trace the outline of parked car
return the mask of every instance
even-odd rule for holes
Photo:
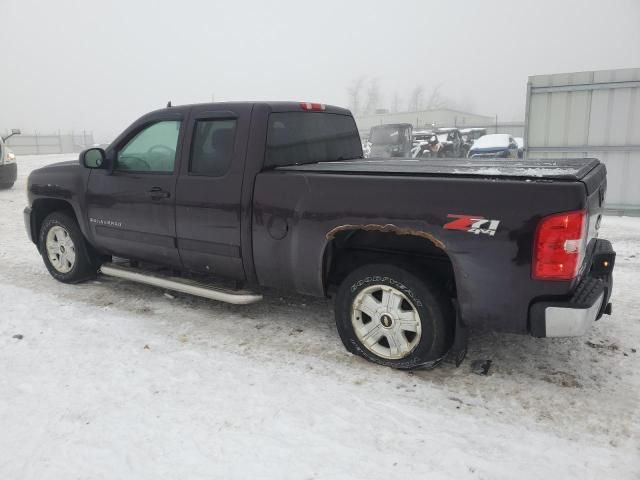
[[[485,135],[476,140],[470,149],[467,156],[470,158],[518,158],[518,146],[514,138],[507,134],[488,134],[490,135]]]
[[[479,138],[487,134],[487,128],[474,127],[472,128],[466,128],[460,130],[463,140],[463,153],[466,158],[468,152],[475,141]]]
[[[444,146],[435,132],[421,131],[417,134],[414,134],[412,145],[412,158],[442,158],[446,156]]]
[[[524,154],[524,141],[522,137],[514,137],[514,139],[518,147],[518,158],[523,158]]]
[[[26,230],[52,276],[61,282],[76,283],[103,274],[240,305],[261,300],[261,287],[318,296],[334,296],[337,330],[347,350],[379,364],[405,369],[436,365],[448,353],[459,362],[465,354],[468,329],[497,330],[543,337],[583,335],[594,320],[609,312],[615,254],[609,241],[598,237],[606,186],[606,167],[595,159],[565,159],[543,164],[534,161],[486,160],[480,168],[467,159],[408,161],[404,159],[363,159],[356,123],[347,109],[311,103],[251,102],[190,105],[167,108],[144,115],[124,131],[107,149],[91,148],[80,154],[79,161],[62,162],[34,170],[28,178],[28,205],[24,211]],[[232,280],[237,288],[221,287],[211,282],[220,276]]]
[[[441,144],[442,144],[445,157],[460,158],[464,156],[463,139],[461,134],[458,128],[437,128],[435,131]]]
[[[372,157],[387,158],[410,158],[412,145],[412,125],[407,123],[399,124],[385,124],[372,127],[370,133],[368,140],[370,146],[370,150],[368,156]]]
[[[7,189],[13,186],[17,178],[17,167],[15,155],[5,142],[10,137],[21,133],[19,129],[13,129],[9,135],[0,138],[0,189]]]

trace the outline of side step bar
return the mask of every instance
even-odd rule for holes
[[[116,277],[136,282],[159,287],[184,293],[233,304],[244,305],[259,302],[263,297],[259,294],[242,290],[232,290],[218,287],[179,277],[168,276],[155,272],[146,271],[141,269],[112,263],[105,263],[100,268],[100,272],[105,275]]]

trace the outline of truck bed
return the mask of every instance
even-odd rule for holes
[[[393,174],[418,176],[422,175],[445,176],[464,176],[505,177],[529,179],[535,179],[539,178],[576,181],[580,181],[600,163],[595,158],[528,160],[492,159],[396,159],[368,158],[343,161],[327,162],[281,167],[277,170],[286,170],[349,174],[375,174],[386,175]]]

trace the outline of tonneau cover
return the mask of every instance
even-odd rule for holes
[[[592,158],[564,159],[529,159],[525,160],[495,159],[399,159],[369,158],[279,167],[278,170],[319,172],[326,173],[417,175],[432,175],[445,176],[449,175],[466,176],[536,178],[580,181],[599,164],[599,160]]]

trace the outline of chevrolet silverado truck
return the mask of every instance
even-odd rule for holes
[[[91,148],[80,154],[79,160],[50,165],[32,172],[28,180],[28,205],[23,212],[27,231],[54,279],[74,284],[100,273],[236,304],[260,301],[264,287],[335,299],[335,318],[340,338],[349,351],[385,366],[406,369],[435,365],[448,354],[462,361],[470,328],[530,334],[536,337],[576,336],[585,333],[592,322],[609,312],[615,254],[609,241],[598,238],[606,186],[606,167],[596,159],[525,161],[499,159],[468,160],[363,159],[358,130],[349,110],[315,103],[261,102],[253,103],[213,103],[165,108],[142,116],[105,149]]]

